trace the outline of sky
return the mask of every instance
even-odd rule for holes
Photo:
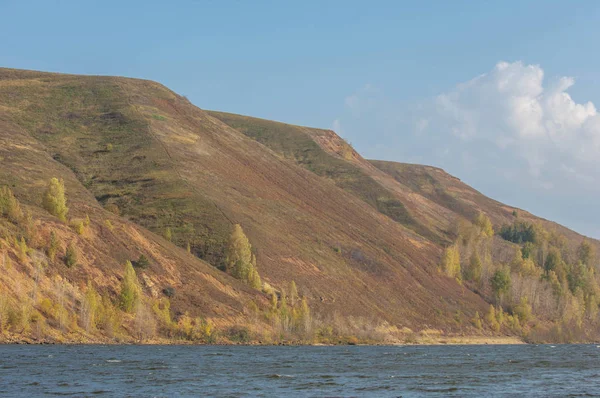
[[[439,166],[487,195],[570,227],[589,236],[600,238],[600,115],[596,106],[600,106],[600,2],[592,1],[317,1],[118,1],[0,0],[0,66],[77,74],[117,75],[155,80],[184,95],[201,108],[244,114],[302,125],[334,129],[366,157]]]

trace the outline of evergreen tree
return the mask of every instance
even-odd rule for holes
[[[78,253],[76,248],[72,242],[67,246],[65,253],[65,263],[67,267],[70,267],[75,266],[78,260]]]
[[[493,290],[497,297],[501,299],[508,291],[510,287],[511,281],[510,273],[508,269],[503,268],[496,271],[493,275],[490,281],[491,286]]]
[[[66,222],[68,210],[65,192],[64,182],[62,179],[52,178],[49,183],[46,191],[44,194],[42,202],[43,207],[51,214],[59,218],[61,221]]]

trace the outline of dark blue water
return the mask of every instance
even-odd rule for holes
[[[587,396],[600,395],[600,349],[596,345],[532,346],[453,346],[345,347],[260,347],[148,346],[0,346],[0,396],[14,397],[57,396],[139,397],[214,396],[372,396],[382,397],[441,396]]]

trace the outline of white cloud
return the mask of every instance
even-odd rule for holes
[[[563,77],[547,83],[544,77],[544,70],[538,65],[525,65],[521,62],[508,63],[500,62],[490,71],[456,87],[450,92],[438,95],[429,106],[423,107],[424,113],[415,123],[414,131],[423,136],[423,119],[429,126],[428,131],[435,131],[436,135],[447,133],[465,142],[487,143],[525,162],[530,175],[537,178],[546,177],[569,170],[568,174],[586,182],[598,181],[598,172],[591,176],[589,172],[600,166],[600,117],[593,103],[576,103],[566,91],[576,83],[572,77]],[[542,185],[549,189],[554,185],[545,180]]]
[[[489,71],[457,85],[453,89],[417,104],[398,103],[393,100],[393,95],[371,85],[363,86],[345,99],[345,111],[337,120],[337,125],[344,124],[344,132],[367,157],[429,164],[443,168],[494,198],[515,206],[521,206],[545,217],[580,228],[582,232],[595,234],[600,223],[600,214],[597,210],[597,199],[600,194],[600,114],[592,102],[576,102],[568,93],[576,82],[572,77],[547,78],[541,65],[529,65],[519,62],[499,62]]]

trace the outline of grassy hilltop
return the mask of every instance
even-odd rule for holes
[[[489,199],[443,171],[434,167],[366,160],[333,132],[201,109],[155,82],[115,77],[80,76],[0,69],[0,273],[0,335],[5,342],[26,339],[71,342],[75,341],[308,342],[409,342],[511,336],[537,341],[585,341],[598,339],[598,242],[526,212]],[[63,184],[68,210],[61,208]]]

